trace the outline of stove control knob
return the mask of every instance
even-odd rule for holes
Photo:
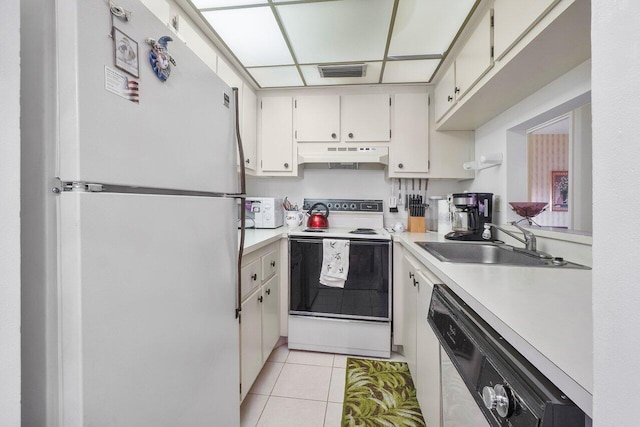
[[[509,389],[500,384],[496,384],[493,388],[489,386],[484,386],[482,396],[485,407],[490,410],[495,409],[499,416],[507,418],[513,414],[513,405],[510,399]]]

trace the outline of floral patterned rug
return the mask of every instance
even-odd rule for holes
[[[347,363],[345,393],[343,408],[342,427],[426,427],[416,396],[416,390],[406,363],[352,358],[348,358]]]

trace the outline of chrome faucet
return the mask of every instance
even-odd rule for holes
[[[491,237],[491,227],[501,231],[524,244],[527,251],[537,253],[537,244],[535,235],[530,231],[523,228],[514,221],[509,224],[516,227],[523,233],[524,239],[516,235],[509,231],[504,229],[499,226],[492,223],[484,223],[484,230],[482,234],[482,239],[489,240]]]

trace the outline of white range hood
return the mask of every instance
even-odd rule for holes
[[[389,151],[388,147],[374,146],[348,146],[341,144],[298,144],[298,164],[320,164],[341,165],[346,168],[348,165],[363,164],[375,164],[388,165],[388,159]]]

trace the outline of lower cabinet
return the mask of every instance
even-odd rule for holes
[[[248,255],[247,259],[243,261],[242,275],[252,278],[260,276],[259,285],[247,295],[243,297],[241,308],[240,337],[240,358],[241,376],[240,380],[241,400],[246,396],[280,337],[279,292],[279,244],[275,243]],[[262,265],[261,275],[255,271],[257,265]],[[252,274],[245,274],[248,270]]]
[[[441,388],[440,369],[440,343],[427,321],[427,315],[434,284],[433,278],[427,277],[426,272],[421,270],[416,273],[417,278],[417,300],[416,347],[416,361],[417,378],[414,378],[416,384],[417,396],[427,426],[440,426],[440,392]]]
[[[402,336],[403,352],[416,387],[418,400],[427,426],[440,426],[440,346],[438,340],[427,321],[427,316],[434,283],[438,280],[415,258],[405,251],[402,261],[401,274],[395,277],[402,277],[400,285],[403,289],[403,303],[402,312],[393,314],[402,316]]]
[[[416,275],[418,271],[419,263],[410,254],[405,254],[403,258],[403,267],[404,273],[403,284],[404,290],[403,301],[404,299],[403,344],[404,355],[413,378],[417,378],[417,351],[416,340],[417,310],[416,299],[418,294],[417,281]]]
[[[262,362],[266,362],[277,342],[280,336],[279,313],[279,276],[275,275],[262,286]]]

